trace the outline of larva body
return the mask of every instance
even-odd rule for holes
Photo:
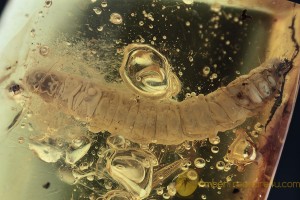
[[[222,87],[207,95],[200,95],[178,102],[170,99],[156,100],[142,97],[138,98],[130,90],[114,87],[95,81],[79,77],[56,71],[48,71],[45,69],[34,70],[28,73],[26,79],[26,84],[29,89],[40,96],[47,102],[52,103],[61,109],[66,113],[72,115],[77,119],[88,123],[89,130],[93,132],[97,132],[106,130],[113,134],[119,134],[135,142],[142,143],[147,143],[154,142],[162,144],[178,144],[186,140],[200,140],[209,137],[214,137],[218,131],[224,131],[232,129],[241,124],[249,117],[257,114],[261,108],[265,106],[279,91],[284,80],[283,71],[287,69],[288,62],[277,59],[264,64],[251,71],[248,75],[241,76],[225,87]]]

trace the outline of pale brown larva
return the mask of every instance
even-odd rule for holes
[[[57,71],[51,71],[44,69],[33,70],[27,74],[26,81],[27,88],[40,96],[47,102],[52,103],[63,110],[65,113],[73,115],[75,118],[88,123],[89,130],[93,132],[108,131],[112,134],[119,134],[135,142],[142,143],[149,143],[154,142],[162,144],[179,144],[186,140],[200,140],[209,137],[214,137],[220,131],[224,131],[232,129],[241,124],[248,118],[257,114],[280,91],[285,78],[285,73],[290,67],[290,63],[285,60],[274,59],[265,63],[258,67],[252,70],[249,74],[241,76],[226,86],[220,88],[206,96],[202,95],[192,97],[180,102],[170,99],[168,94],[175,95],[179,87],[167,86],[166,89],[175,88],[168,93],[159,92],[159,97],[152,98],[148,94],[138,93],[121,86],[115,87],[95,81]],[[174,75],[171,71],[165,70],[165,72]],[[133,48],[129,45],[128,53]],[[143,49],[147,48],[147,45],[142,45]]]

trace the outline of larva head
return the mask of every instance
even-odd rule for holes
[[[268,70],[264,71],[265,77],[269,84],[272,88],[276,88],[277,90],[281,90],[281,86],[285,79],[286,74],[290,71],[292,65],[290,61],[286,59],[274,59],[270,61],[269,61],[266,67],[267,69]]]
[[[38,90],[42,81],[46,75],[47,74],[43,71],[38,70],[34,70],[34,71],[29,72],[26,77],[26,82],[27,88],[28,86],[30,90],[34,91]]]
[[[27,85],[28,89],[40,95],[44,100],[49,101],[50,101],[53,96],[55,95],[61,84],[61,81],[57,75],[53,73],[51,73],[45,70],[35,70],[28,73],[25,80]]]

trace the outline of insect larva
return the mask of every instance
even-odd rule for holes
[[[284,80],[283,71],[289,67],[287,62],[276,59],[260,66],[253,70],[247,75],[242,76],[238,78],[225,87],[222,87],[207,95],[200,95],[178,102],[171,99],[157,100],[141,97],[137,99],[136,95],[125,88],[117,88],[79,77],[56,71],[48,71],[44,69],[35,70],[28,73],[26,79],[26,84],[29,89],[39,95],[47,102],[51,102],[66,113],[71,115],[80,120],[88,123],[90,131],[95,132],[106,130],[113,134],[119,134],[135,142],[144,143],[155,142],[165,144],[177,144],[187,140],[200,140],[209,137],[214,137],[218,131],[225,131],[234,128],[242,123],[249,117],[257,114],[261,108],[265,106],[277,93]]]

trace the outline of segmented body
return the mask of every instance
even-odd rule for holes
[[[126,88],[110,86],[96,81],[56,71],[49,71],[45,69],[34,70],[28,73],[26,79],[26,84],[29,89],[39,95],[47,102],[51,102],[68,114],[72,115],[77,119],[88,123],[89,130],[93,132],[108,131],[113,134],[119,134],[135,142],[142,143],[148,143],[155,142],[163,144],[178,144],[186,140],[200,140],[209,137],[214,137],[218,131],[224,131],[232,129],[241,124],[249,117],[255,115],[277,94],[280,89],[285,77],[283,71],[287,69],[288,62],[276,59],[269,62],[265,63],[251,71],[248,75],[241,76],[225,87],[222,87],[207,95],[200,95],[192,97],[180,102],[171,99],[155,100],[142,97],[137,98],[135,94]]]

